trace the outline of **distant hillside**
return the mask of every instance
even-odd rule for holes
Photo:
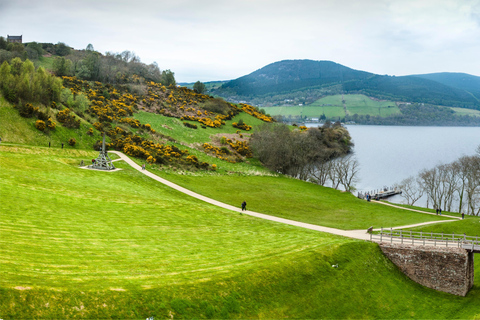
[[[250,74],[228,82],[212,93],[234,101],[245,101],[255,105],[268,106],[309,104],[325,96],[343,93],[359,93],[381,99],[387,99],[397,101],[425,103],[456,107],[480,109],[479,92],[480,88],[476,84],[477,77],[469,78],[468,85],[463,87],[461,81],[452,79],[441,81],[440,77],[405,76],[401,77],[378,75],[368,72],[355,70],[339,64],[329,61],[295,60],[285,60],[270,64]]]
[[[320,86],[327,84],[329,85],[351,81],[366,79],[374,75],[370,73],[355,70],[330,61],[294,60],[286,60],[273,63],[248,75],[242,77],[228,82],[221,86],[219,90],[232,91],[239,95],[246,95],[244,96],[269,94],[295,90],[307,87]]]
[[[465,90],[473,94],[476,98],[480,99],[480,77],[468,74],[462,73],[451,73],[446,72],[442,73],[437,73],[425,74],[413,75],[413,76],[427,79],[435,81],[443,84],[449,86],[456,88]]]

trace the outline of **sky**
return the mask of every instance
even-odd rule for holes
[[[480,0],[225,0],[0,0],[0,36],[23,35],[23,42],[65,43],[76,49],[85,49],[90,43],[98,53],[132,51],[146,64],[156,62],[161,70],[169,69],[174,72],[177,82],[211,81],[236,79],[277,61],[293,59],[329,60],[359,70],[396,76],[439,72],[462,72],[480,76]]]

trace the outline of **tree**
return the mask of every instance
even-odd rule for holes
[[[60,56],[65,56],[69,54],[70,54],[71,48],[66,45],[65,43],[59,42],[55,47],[55,53]]]
[[[58,76],[67,76],[71,74],[72,66],[72,61],[63,57],[56,57],[53,63],[53,72]]]
[[[92,44],[88,44],[86,48],[86,51],[94,51],[94,48]]]
[[[161,81],[162,84],[166,86],[175,86],[176,84],[174,73],[168,69],[162,72]]]
[[[202,94],[206,91],[206,87],[205,84],[199,81],[197,81],[193,86],[193,90],[197,93]]]
[[[7,42],[5,38],[1,36],[0,37],[0,49],[6,50],[7,48],[8,43]]]
[[[358,182],[358,174],[360,166],[358,160],[350,154],[346,156],[335,159],[334,161],[337,162],[337,166],[335,166],[336,171],[336,175],[337,175],[340,183],[343,187],[345,191],[351,192],[356,190],[355,183]]]
[[[402,195],[406,200],[408,205],[412,205],[422,197],[424,193],[424,191],[422,188],[418,176],[416,179],[412,176],[409,177],[403,180],[398,185],[397,183],[396,188],[398,188],[402,191]]]

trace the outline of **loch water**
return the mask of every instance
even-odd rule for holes
[[[357,191],[366,192],[380,189],[385,186],[390,187],[408,177],[417,175],[422,169],[430,169],[439,164],[451,163],[464,155],[474,155],[480,143],[480,127],[431,127],[409,126],[380,126],[346,125],[355,145],[354,152],[360,164],[359,180],[356,185]],[[392,202],[402,203],[403,199],[400,195],[387,199]],[[425,200],[415,205],[426,206]],[[306,124],[310,127],[318,126],[318,124]]]

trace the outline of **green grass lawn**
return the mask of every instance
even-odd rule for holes
[[[358,199],[351,194],[290,178],[281,176],[225,175],[210,175],[206,176],[196,175],[181,175],[165,172],[155,172],[163,177],[186,188],[201,194],[238,207],[244,199],[247,203],[249,210],[255,211],[285,218],[319,225],[343,229],[366,229],[371,226],[375,228],[405,225],[448,218],[408,211]]]
[[[224,210],[183,195],[150,179],[121,162],[114,163],[123,170],[115,172],[102,172],[79,169],[76,164],[97,154],[89,151],[0,145],[0,319],[37,318],[175,318],[474,318],[478,313],[475,302],[480,296],[476,285],[465,299],[425,288],[409,280],[384,256],[376,245],[262,220]],[[205,183],[218,194],[224,191],[241,196],[247,185],[250,196],[266,197],[259,188],[261,184],[272,193],[273,187],[284,193],[287,184],[297,194],[308,194],[303,198],[294,197],[289,200],[299,213],[309,206],[307,198],[327,193],[326,189],[292,179],[276,180],[251,179],[247,176],[230,176],[230,181],[211,175],[212,182],[200,179],[195,183]],[[353,197],[337,196],[337,203]],[[285,202],[269,205],[278,209]],[[417,214],[417,222],[424,217]]]

